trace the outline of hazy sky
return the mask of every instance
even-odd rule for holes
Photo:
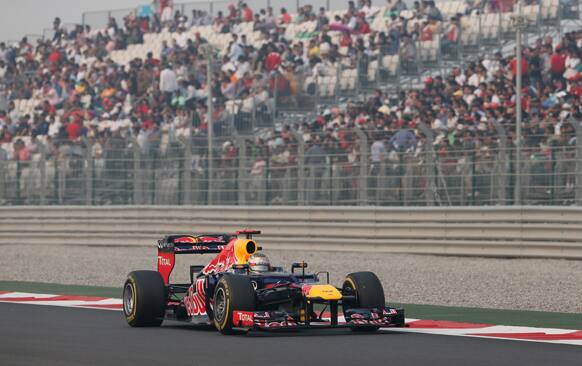
[[[18,40],[27,34],[42,34],[43,28],[51,28],[53,19],[58,15],[66,23],[80,23],[83,11],[107,10],[112,9],[133,8],[143,4],[149,4],[150,0],[0,0],[0,39],[5,40]]]

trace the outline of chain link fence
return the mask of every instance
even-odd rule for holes
[[[516,148],[501,135],[477,144],[436,145],[430,131],[417,133],[418,139],[415,146],[396,148],[389,139],[357,128],[348,128],[333,132],[314,132],[295,130],[287,125],[275,133],[270,129],[256,137],[238,135],[233,138],[216,137],[212,154],[212,171],[209,167],[208,142],[206,136],[170,138],[167,134],[159,133],[129,138],[115,135],[103,142],[86,138],[80,143],[62,143],[57,148],[54,144],[37,142],[38,149],[29,161],[18,161],[16,152],[0,150],[0,203],[4,205],[121,205],[142,204],[157,205],[337,205],[427,206],[511,205],[517,189],[521,192],[522,204],[541,205],[570,205],[582,202],[582,194],[578,181],[582,176],[582,153],[577,141],[581,132],[578,123],[573,123],[579,131],[535,143],[537,136],[524,136],[520,168],[516,166]],[[516,174],[521,176],[521,186],[516,186]]]

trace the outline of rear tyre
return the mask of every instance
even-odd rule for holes
[[[233,329],[233,310],[248,311],[254,311],[256,302],[255,297],[255,291],[249,278],[244,276],[232,275],[228,274],[222,276],[217,285],[214,292],[213,307],[213,321],[217,330],[224,334],[232,334],[236,332]]]
[[[160,326],[163,321],[166,303],[166,292],[163,280],[158,271],[134,271],[129,274],[124,286],[123,295],[123,310],[127,323],[133,327],[150,327]]]
[[[377,276],[372,272],[356,272],[348,275],[345,280],[342,287],[342,293],[345,294],[355,295],[355,301],[343,301],[343,309],[344,313],[351,308],[370,308],[383,309],[385,305],[384,291],[381,283]],[[361,326],[352,328],[353,331],[366,332],[372,332],[377,330],[381,327],[375,326]]]

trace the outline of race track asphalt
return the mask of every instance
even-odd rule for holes
[[[460,337],[431,335],[383,331],[373,334],[354,334],[347,330],[323,330],[286,333],[255,333],[244,336],[222,336],[212,329],[174,323],[164,325],[160,328],[129,328],[120,312],[17,304],[0,304],[0,365],[186,365],[191,366],[214,365],[294,365],[447,365],[529,365],[582,365],[582,347],[566,345]]]

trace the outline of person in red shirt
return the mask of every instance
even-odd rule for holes
[[[73,122],[69,123],[66,129],[68,136],[69,140],[73,141],[77,139],[79,137],[81,129],[81,123],[79,119],[75,119]]]
[[[280,23],[283,24],[290,24],[292,20],[291,16],[290,15],[285,8],[281,8],[281,14]]]
[[[550,61],[550,70],[553,80],[562,78],[564,73],[566,69],[566,55],[558,45],[556,48],[556,52],[551,56]]]
[[[242,6],[242,11],[243,21],[246,22],[252,22],[253,20],[253,12],[250,8],[246,3],[243,3]]]
[[[54,49],[53,52],[51,52],[48,58],[49,61],[52,65],[56,65],[59,61],[61,57],[61,54],[58,49]]]
[[[517,68],[517,57],[514,57],[511,61],[509,66],[511,71],[514,83],[516,82]],[[526,57],[522,57],[521,68],[521,72],[523,78],[527,75],[527,62],[525,58]]]
[[[570,91],[570,95],[571,94],[579,98],[582,98],[582,90],[581,79],[579,78],[571,81],[572,83]]]
[[[13,153],[14,160],[19,161],[26,161],[30,160],[31,156],[31,153],[29,149],[25,146],[24,142],[20,139],[19,139],[15,141],[14,146],[14,155]]]
[[[357,18],[357,22],[356,24],[357,30],[359,34],[367,34],[371,32],[371,30],[370,25],[366,22],[365,18],[361,13]]]
[[[280,65],[282,61],[281,56],[278,52],[272,52],[266,57],[265,62],[265,67],[267,71],[273,71],[277,69]]]

